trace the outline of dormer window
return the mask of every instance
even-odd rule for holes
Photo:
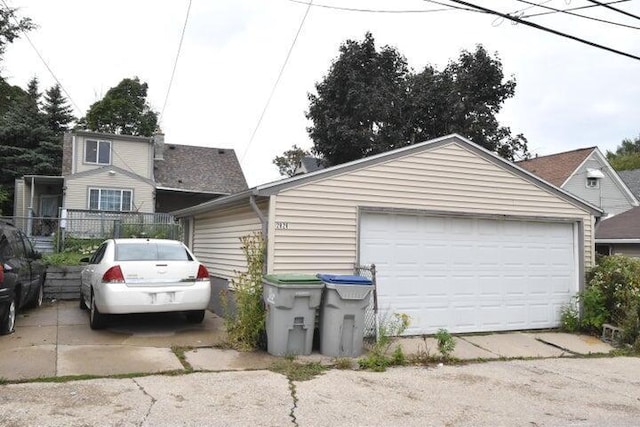
[[[111,165],[111,141],[86,140],[85,145],[85,163],[95,164],[102,165]]]
[[[598,178],[594,178],[588,177],[587,180],[586,184],[587,188],[599,188],[599,180]]]
[[[604,178],[604,176],[603,172],[599,169],[592,169],[588,168],[587,170],[587,174],[586,187],[589,188],[599,188],[600,186],[600,179]]]

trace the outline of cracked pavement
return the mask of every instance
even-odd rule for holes
[[[283,375],[265,370],[197,373],[182,375],[154,375],[134,378],[79,380],[60,383],[38,383],[8,384],[0,386],[0,425],[14,426],[113,426],[200,426],[204,425],[303,426],[399,425],[408,426],[443,425],[637,425],[640,414],[640,358],[559,358],[532,360],[497,361],[459,366],[394,368],[383,373],[343,370],[331,370],[309,381],[291,381]]]

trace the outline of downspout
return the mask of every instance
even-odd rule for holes
[[[255,194],[251,194],[249,200],[250,204],[252,208],[257,215],[261,223],[262,227],[262,234],[265,246],[264,258],[263,267],[263,273],[267,273],[267,252],[266,248],[267,248],[268,225],[268,221],[257,205],[255,201]]]

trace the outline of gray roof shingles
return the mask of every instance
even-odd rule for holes
[[[638,198],[640,198],[640,169],[635,169],[631,170],[625,170],[617,172],[620,177],[634,195]]]
[[[635,207],[631,209],[607,219],[604,220],[598,224],[595,234],[596,239],[640,239],[640,207]]]
[[[201,192],[223,194],[233,194],[248,189],[247,183],[234,150],[184,145],[165,144],[163,152],[164,160],[154,160],[154,175],[157,186],[195,192]]]

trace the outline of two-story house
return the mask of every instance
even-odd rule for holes
[[[98,133],[86,131],[75,131],[64,134],[62,176],[44,176],[30,175],[16,180],[14,208],[15,218],[46,217],[56,218],[64,210],[154,213],[167,212],[192,206],[221,196],[235,193],[247,189],[247,184],[234,150],[218,148],[165,144],[163,134],[159,133],[150,138],[144,137]]]

